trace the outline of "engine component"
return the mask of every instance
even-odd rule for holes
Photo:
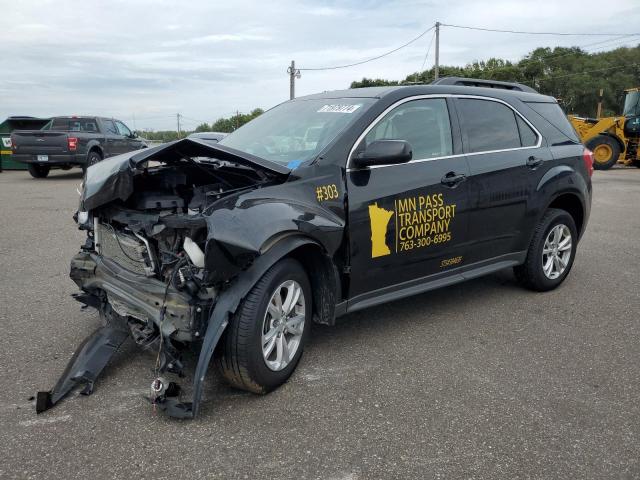
[[[204,253],[196,243],[189,237],[185,237],[184,242],[184,249],[189,257],[191,261],[196,267],[200,268],[204,268]]]

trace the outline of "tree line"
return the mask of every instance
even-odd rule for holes
[[[148,140],[154,141],[167,142],[183,138],[194,132],[220,132],[229,133],[233,131],[256,117],[265,112],[262,108],[257,108],[248,113],[238,113],[229,117],[221,117],[211,123],[203,123],[199,125],[193,130],[182,130],[179,134],[176,130],[148,131],[141,132],[141,136]]]
[[[559,100],[567,112],[584,116],[595,116],[598,100],[599,90],[603,88],[603,116],[621,115],[625,89],[640,86],[640,45],[632,48],[623,47],[604,52],[590,53],[578,47],[537,48],[516,63],[498,58],[491,58],[485,61],[476,61],[463,67],[440,65],[440,76],[455,76],[518,82],[531,86],[542,94],[551,95]],[[351,83],[351,88],[392,85],[428,83],[434,79],[434,68],[425,71],[412,73],[403,80],[398,81],[376,78],[365,78]]]

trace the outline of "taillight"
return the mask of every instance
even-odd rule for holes
[[[586,148],[585,148],[583,152],[583,159],[584,163],[589,175],[589,177],[591,177],[593,173],[593,166],[594,160],[592,151]]]
[[[77,149],[78,139],[79,138],[73,137],[68,137],[68,147],[69,151],[74,151]]]

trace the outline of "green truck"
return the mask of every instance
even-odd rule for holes
[[[9,170],[26,170],[28,165],[16,161],[12,159],[12,152],[11,133],[15,130],[36,130],[45,126],[50,120],[50,118],[38,118],[26,116],[10,116],[0,124],[0,172],[4,169]]]

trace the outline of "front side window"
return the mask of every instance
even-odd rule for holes
[[[474,99],[459,99],[457,104],[463,127],[463,132],[466,137],[466,148],[469,153],[517,148],[521,147],[520,133],[516,121],[516,116],[512,109],[503,104],[494,101]]]
[[[119,134],[127,137],[131,136],[131,132],[128,127],[126,127],[123,123],[119,121],[115,121],[116,126]]]
[[[365,149],[372,141],[389,139],[406,141],[411,145],[414,159],[426,159],[451,155],[453,150],[449,115],[445,99],[434,98],[409,101],[400,105],[391,111],[368,132],[359,148]]]
[[[377,100],[372,98],[318,98],[316,99],[304,99],[286,102],[264,113],[227,136],[220,140],[220,144],[281,164],[300,163],[311,159],[320,153],[327,145],[350,125]]]
[[[104,128],[105,126],[106,133],[113,135],[117,135],[119,134],[116,128],[115,123],[111,120],[103,120]]]

